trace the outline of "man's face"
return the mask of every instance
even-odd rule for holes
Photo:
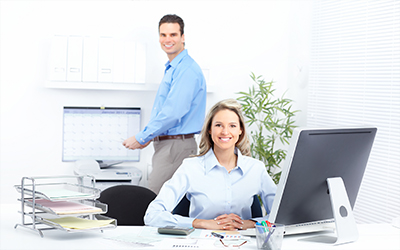
[[[180,35],[180,27],[178,23],[163,23],[159,28],[159,41],[162,49],[166,52],[170,62],[171,61],[180,53],[180,52],[184,50],[184,35]]]

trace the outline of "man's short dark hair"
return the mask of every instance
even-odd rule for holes
[[[184,24],[183,19],[178,16],[174,14],[169,14],[162,17],[159,22],[159,28],[160,30],[160,26],[165,23],[178,23],[180,27],[180,31],[182,36],[184,33]]]

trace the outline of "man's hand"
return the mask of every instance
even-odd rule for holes
[[[133,136],[127,139],[122,143],[126,148],[134,150],[135,149],[142,149],[146,147],[150,144],[151,141],[150,141],[143,145],[138,142],[135,137],[136,136]]]

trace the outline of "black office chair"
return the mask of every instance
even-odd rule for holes
[[[153,191],[144,187],[132,185],[116,185],[108,188],[102,191],[98,199],[99,201],[108,205],[108,211],[104,215],[117,220],[117,225],[144,225],[144,221],[143,218],[147,209],[148,205],[155,199],[156,195]]]
[[[172,213],[175,214],[188,217],[189,215],[189,211],[190,201],[184,196],[183,198],[174,209]],[[253,200],[253,202],[251,208],[252,218],[261,217],[262,217],[262,212],[261,205],[260,203],[257,195],[254,195]]]

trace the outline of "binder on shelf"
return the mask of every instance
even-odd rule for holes
[[[124,46],[125,46],[124,42],[122,39],[118,39],[114,38],[113,45],[113,71],[114,69],[113,76],[113,81],[111,82],[119,83],[123,83],[124,81],[124,63],[125,53],[124,55],[125,50]]]
[[[83,55],[82,76],[82,81],[85,82],[97,82],[98,72],[98,38],[96,37],[92,37],[86,36],[88,37],[84,37],[83,44]]]
[[[55,35],[52,39],[50,57],[50,68],[49,66],[50,77],[49,77],[51,81],[66,81],[67,61],[67,55],[68,37],[66,36]]]
[[[125,41],[125,47],[124,45],[125,50],[124,55],[125,55],[124,62],[124,82],[129,83],[135,83],[136,66],[135,62],[136,52],[135,53],[136,47],[136,43],[133,41],[127,40],[129,41]]]
[[[98,66],[98,82],[112,82],[113,80],[113,38],[109,37],[100,37],[99,40],[99,45]]]
[[[118,83],[135,83],[135,53],[136,45],[134,41],[127,40],[115,39],[114,42],[114,62],[113,66],[114,70],[113,77],[113,82]]]
[[[146,67],[147,47],[145,42],[138,42],[133,39],[108,37],[76,36],[54,36],[51,49],[50,72],[49,81],[71,82],[80,83],[80,82],[91,83],[131,83],[144,84],[146,81]]]
[[[67,68],[67,81],[74,81],[81,82],[82,80],[82,61],[83,45],[83,41],[82,37],[78,36],[70,36],[68,39],[68,47]]]
[[[136,45],[135,68],[135,83],[145,83],[146,77],[146,44],[141,42],[137,42]]]

